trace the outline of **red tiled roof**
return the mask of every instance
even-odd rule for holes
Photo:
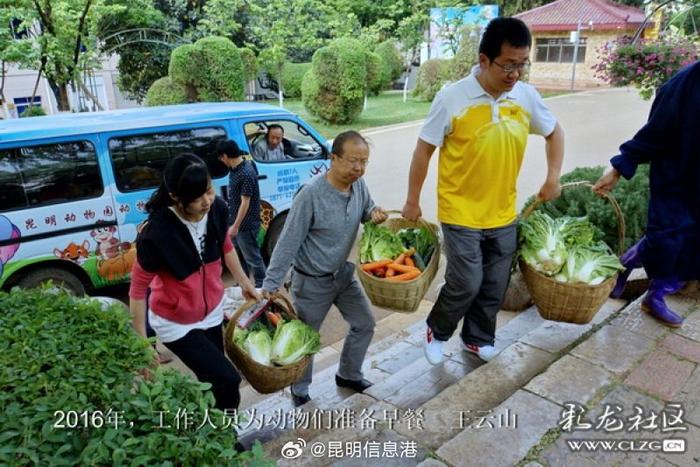
[[[643,11],[634,7],[618,4],[608,0],[558,0],[514,16],[525,22],[532,31],[567,31],[576,30],[579,20],[585,28],[592,20],[594,29],[600,30],[619,29],[633,29],[639,27],[646,17]]]

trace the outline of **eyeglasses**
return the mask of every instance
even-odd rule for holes
[[[368,159],[346,158],[339,156],[338,155],[338,159],[342,160],[349,165],[353,167],[355,167],[366,168],[369,163]]]
[[[522,74],[528,71],[531,65],[530,61],[523,63],[518,64],[510,63],[503,65],[499,63],[492,59],[491,62],[499,67],[507,74],[511,74],[517,70],[519,74],[523,75]]]

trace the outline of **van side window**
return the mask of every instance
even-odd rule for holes
[[[7,211],[89,198],[98,197],[103,193],[103,185],[97,162],[95,147],[89,141],[81,141],[38,146],[32,146],[0,150],[0,211]]]
[[[227,139],[226,131],[222,128],[199,128],[196,129],[115,137],[109,139],[109,149],[113,163],[116,182],[119,191],[126,192],[157,187],[160,183],[162,171],[169,160],[183,153],[194,153],[205,161],[213,178],[219,178],[227,173],[226,167],[219,162],[215,153],[218,142]]]
[[[263,121],[246,123],[244,127],[244,132],[250,148],[250,152],[254,160],[262,162],[274,162],[283,161],[317,159],[325,156],[323,145],[313,138],[307,130],[297,122],[286,120],[267,120]]]

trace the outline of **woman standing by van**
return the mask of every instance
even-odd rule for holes
[[[146,293],[149,288],[148,309],[150,323],[161,341],[192,370],[200,381],[211,382],[217,409],[236,409],[240,400],[239,387],[241,378],[224,353],[222,332],[224,289],[222,278],[222,259],[247,298],[258,298],[255,288],[243,271],[227,232],[227,207],[223,200],[216,197],[210,175],[204,162],[195,155],[185,154],[173,159],[166,165],[160,185],[147,204],[148,219],[137,238],[137,260],[133,266],[129,296],[134,329],[145,338]]]

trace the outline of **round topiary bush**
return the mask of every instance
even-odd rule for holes
[[[16,290],[0,293],[0,406],[1,465],[244,465],[245,461],[260,458],[261,448],[240,455],[233,449],[236,438],[232,420],[213,407],[215,397],[207,390],[209,386],[171,369],[152,368],[154,354],[149,344],[132,330],[131,317],[124,307],[103,308],[97,300],[75,298],[69,294],[49,289]],[[176,416],[186,412],[190,421],[186,424]],[[212,423],[201,423],[205,415]]]
[[[564,215],[577,217],[587,216],[599,232],[598,237],[605,241],[616,252],[618,247],[618,233],[617,220],[614,211],[609,202],[593,193],[590,189],[583,187],[563,191],[561,196],[556,200],[542,204],[539,208],[553,217],[560,217]],[[622,178],[612,192],[621,208],[625,221],[626,235],[623,251],[635,243],[643,236],[646,229],[649,194],[649,167],[646,163],[639,166],[636,175],[629,181]],[[583,167],[577,168],[561,177],[562,184],[569,182],[582,181],[596,182],[604,172],[604,167]],[[534,201],[534,195],[526,201],[524,209]]]
[[[360,42],[350,38],[342,38],[335,40],[328,45],[317,50],[314,54],[312,60],[312,68],[304,77],[302,88],[302,96],[305,107],[311,113],[330,123],[350,123],[358,116],[362,109],[365,94],[367,87],[367,60],[365,52]]]
[[[310,63],[294,63],[288,62],[284,64],[282,75],[282,80],[285,97],[292,98],[299,98],[303,95],[301,89],[304,76],[311,68],[312,64]],[[274,74],[272,78],[277,79]]]
[[[441,59],[431,59],[424,62],[420,67],[417,78],[416,86],[414,90],[415,95],[431,102],[439,90],[449,81],[451,70],[451,60]]]
[[[382,59],[378,54],[372,52],[366,51],[367,79],[367,92],[371,95],[378,95],[383,86],[382,79],[382,70],[383,66]]]
[[[149,89],[146,95],[145,102],[146,106],[170,105],[181,104],[189,102],[188,96],[186,91],[183,87],[172,82],[171,77],[163,77],[154,82]]]
[[[390,88],[392,83],[400,77],[403,71],[403,61],[401,56],[397,47],[396,41],[392,40],[388,40],[381,43],[375,48],[374,52],[380,56],[382,60],[381,77],[381,88],[384,89]]]
[[[205,37],[192,44],[186,44],[175,49],[172,54],[169,69],[169,75],[173,82],[185,88],[191,100],[201,102],[240,101],[244,99],[244,88],[245,74],[243,70],[243,64],[239,50],[229,39],[221,37]]]

